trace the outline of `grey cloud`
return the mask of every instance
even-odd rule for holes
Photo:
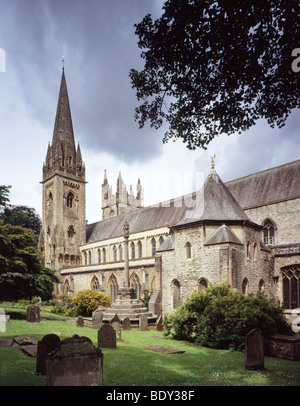
[[[9,46],[12,50],[12,62],[17,72],[30,113],[52,131],[60,81],[61,55],[65,54],[65,68],[76,140],[80,140],[83,147],[119,156],[123,153],[130,160],[144,160],[160,154],[162,142],[153,129],[147,128],[139,130],[138,125],[134,120],[134,109],[137,103],[128,75],[131,67],[141,67],[140,51],[137,45],[134,24],[140,22],[148,12],[158,16],[160,2],[145,0],[47,0],[42,2],[38,0],[15,0],[10,2]]]

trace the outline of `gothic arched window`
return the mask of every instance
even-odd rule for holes
[[[266,219],[263,223],[262,225],[263,227],[263,240],[264,244],[269,245],[274,244],[275,242],[275,226],[271,220],[270,219]]]
[[[117,260],[117,248],[115,245],[113,248],[113,254],[115,263]]]
[[[191,243],[189,242],[187,242],[185,246],[186,248],[186,257],[187,259],[191,259]]]
[[[68,236],[69,238],[73,238],[75,233],[74,227],[72,226],[71,225],[68,229]]]
[[[119,246],[119,260],[122,261],[123,261],[123,248],[121,244]]]
[[[139,276],[135,274],[131,284],[131,287],[134,291],[135,297],[136,299],[140,299],[141,297],[141,286]]]
[[[132,241],[131,246],[131,258],[134,259],[135,259],[135,245]]]
[[[95,276],[94,276],[91,282],[91,288],[92,290],[96,290],[98,291],[100,287],[99,281],[97,277]]]
[[[73,202],[74,196],[72,192],[69,192],[67,196],[67,207],[72,208],[73,204]]]
[[[138,241],[138,258],[142,258],[142,245],[141,241]]]
[[[151,241],[152,251],[152,256],[155,256],[156,252],[156,241],[154,237]]]

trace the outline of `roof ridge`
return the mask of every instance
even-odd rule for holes
[[[287,166],[292,165],[298,162],[300,162],[300,159],[290,162],[288,162],[284,164],[278,165],[274,167],[268,168],[260,171],[254,172],[250,174],[237,178],[233,179],[229,181],[225,182],[225,184],[227,184],[238,181],[242,179],[244,179],[258,174],[272,171],[276,169],[278,169]]]

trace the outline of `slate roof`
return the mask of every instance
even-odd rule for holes
[[[227,226],[226,225],[222,225],[216,229],[208,239],[204,245],[206,246],[211,245],[228,243],[232,243],[240,245],[244,245],[243,244],[233,231]]]
[[[186,208],[184,204],[182,207],[149,207],[138,209],[128,213],[114,217],[91,224],[87,225],[87,243],[93,243],[91,242],[101,241],[113,238],[123,236],[124,233],[123,228],[125,220],[127,219],[129,226],[129,232],[132,234],[140,232],[163,227],[170,227],[177,223],[184,215]]]
[[[251,221],[244,212],[236,200],[222,181],[216,172],[211,172],[206,179],[204,184],[198,195],[197,204],[197,208],[186,212],[185,217],[175,226],[181,226],[197,222],[206,221]]]
[[[300,160],[299,160],[272,168],[224,183],[243,209],[247,209],[276,203],[297,198],[300,198]]]

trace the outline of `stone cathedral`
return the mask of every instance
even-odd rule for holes
[[[125,283],[124,223],[129,225],[127,240],[128,254],[127,278],[133,293],[137,299],[141,298],[146,290],[153,292],[149,304],[149,310],[155,315],[171,312],[185,300],[193,291],[203,289],[210,283],[215,284],[226,280],[236,289],[246,294],[262,290],[270,297],[283,304],[288,311],[300,307],[300,160],[269,169],[224,183],[216,171],[212,159],[212,169],[201,189],[192,194],[172,199],[154,206],[144,207],[143,201],[144,193],[141,180],[137,179],[136,194],[131,186],[128,192],[120,172],[114,195],[105,170],[102,188],[102,220],[92,224],[87,224],[85,214],[85,167],[79,145],[75,141],[64,69],[63,68],[52,141],[48,148],[43,168],[43,203],[42,228],[39,244],[47,266],[58,270],[61,281],[55,293],[65,292],[71,295],[86,289],[95,289],[107,293],[115,302]]]

